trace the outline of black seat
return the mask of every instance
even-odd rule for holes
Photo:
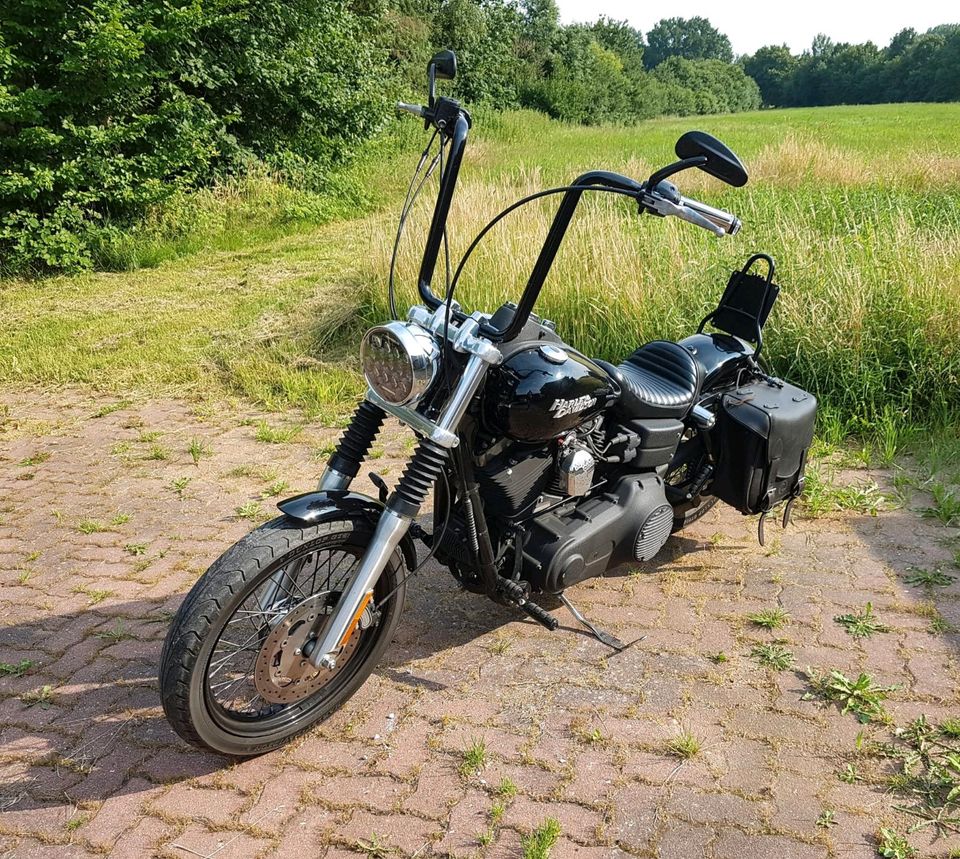
[[[689,352],[677,343],[666,341],[653,341],[640,347],[617,368],[605,362],[598,362],[615,377],[622,389],[618,408],[631,418],[683,418],[697,399],[702,381],[702,368]]]

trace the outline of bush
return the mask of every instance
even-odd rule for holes
[[[185,0],[23,0],[5,3],[0,25],[0,250],[7,270],[77,269],[91,266],[93,247],[169,195],[210,182],[216,176],[242,171],[253,159],[314,185],[370,131],[382,113],[378,58],[370,30],[375,16],[356,12],[346,0],[328,0],[321,16],[311,0],[222,0],[213,3]]]

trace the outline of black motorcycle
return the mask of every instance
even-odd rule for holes
[[[759,253],[731,277],[718,306],[692,335],[679,342],[654,341],[641,346],[618,366],[587,357],[563,341],[553,324],[532,311],[581,196],[587,191],[621,195],[636,203],[641,214],[678,217],[720,236],[737,234],[741,223],[731,214],[682,196],[668,178],[695,167],[735,187],[747,183],[747,172],[732,151],[710,135],[692,130],[676,142],[678,160],[641,182],[608,171],[588,172],[567,186],[530,195],[502,212],[477,236],[439,298],[431,289],[471,124],[470,114],[455,100],[435,95],[435,81],[456,76],[456,57],[443,51],[429,63],[429,105],[397,107],[422,118],[433,134],[410,185],[397,239],[416,196],[439,163],[440,187],[419,273],[420,303],[406,317],[371,328],[361,342],[362,367],[369,389],[328,463],[317,490],[279,503],[283,515],[258,528],[225,552],[193,587],[173,621],[161,655],[160,680],[164,711],[178,735],[198,746],[238,756],[266,753],[329,715],[358,689],[379,662],[399,621],[409,578],[432,558],[447,567],[463,587],[523,612],[551,631],[558,620],[530,598],[532,594],[555,594],[606,647],[622,649],[621,641],[592,625],[564,595],[568,587],[624,564],[653,559],[673,532],[703,515],[718,500],[761,519],[785,501],[784,524],[802,488],[806,454],[812,439],[816,402],[811,395],[767,374],[761,366],[762,329],[778,293],[772,259]],[[520,206],[553,193],[563,198],[519,303],[468,315],[453,298],[464,264],[489,228]],[[418,446],[391,493],[378,477],[379,500],[349,490],[387,415],[396,418],[419,436]],[[433,513],[430,534],[416,520],[432,489]],[[418,560],[415,540],[427,546],[426,558]],[[391,266],[390,307],[395,312]]]

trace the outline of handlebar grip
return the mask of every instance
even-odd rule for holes
[[[725,234],[734,235],[741,229],[741,221],[733,214],[710,206],[706,204],[690,198],[681,197],[679,204],[719,229]],[[701,222],[700,226],[704,226]]]
[[[425,108],[419,105],[410,104],[400,101],[398,101],[396,105],[396,109],[399,114],[405,112],[410,113],[418,117],[423,118],[425,114]]]

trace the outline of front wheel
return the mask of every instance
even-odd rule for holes
[[[375,587],[373,602],[344,646],[333,670],[315,669],[298,653],[319,614],[329,614],[363,557],[373,533],[373,525],[362,517],[307,525],[282,517],[257,528],[225,552],[192,588],[171,624],[161,655],[159,677],[162,702],[167,719],[178,734],[193,745],[233,756],[254,756],[274,749],[328,716],[354,694],[372,672],[389,643],[400,617],[405,593],[403,561],[399,551],[393,555]]]

